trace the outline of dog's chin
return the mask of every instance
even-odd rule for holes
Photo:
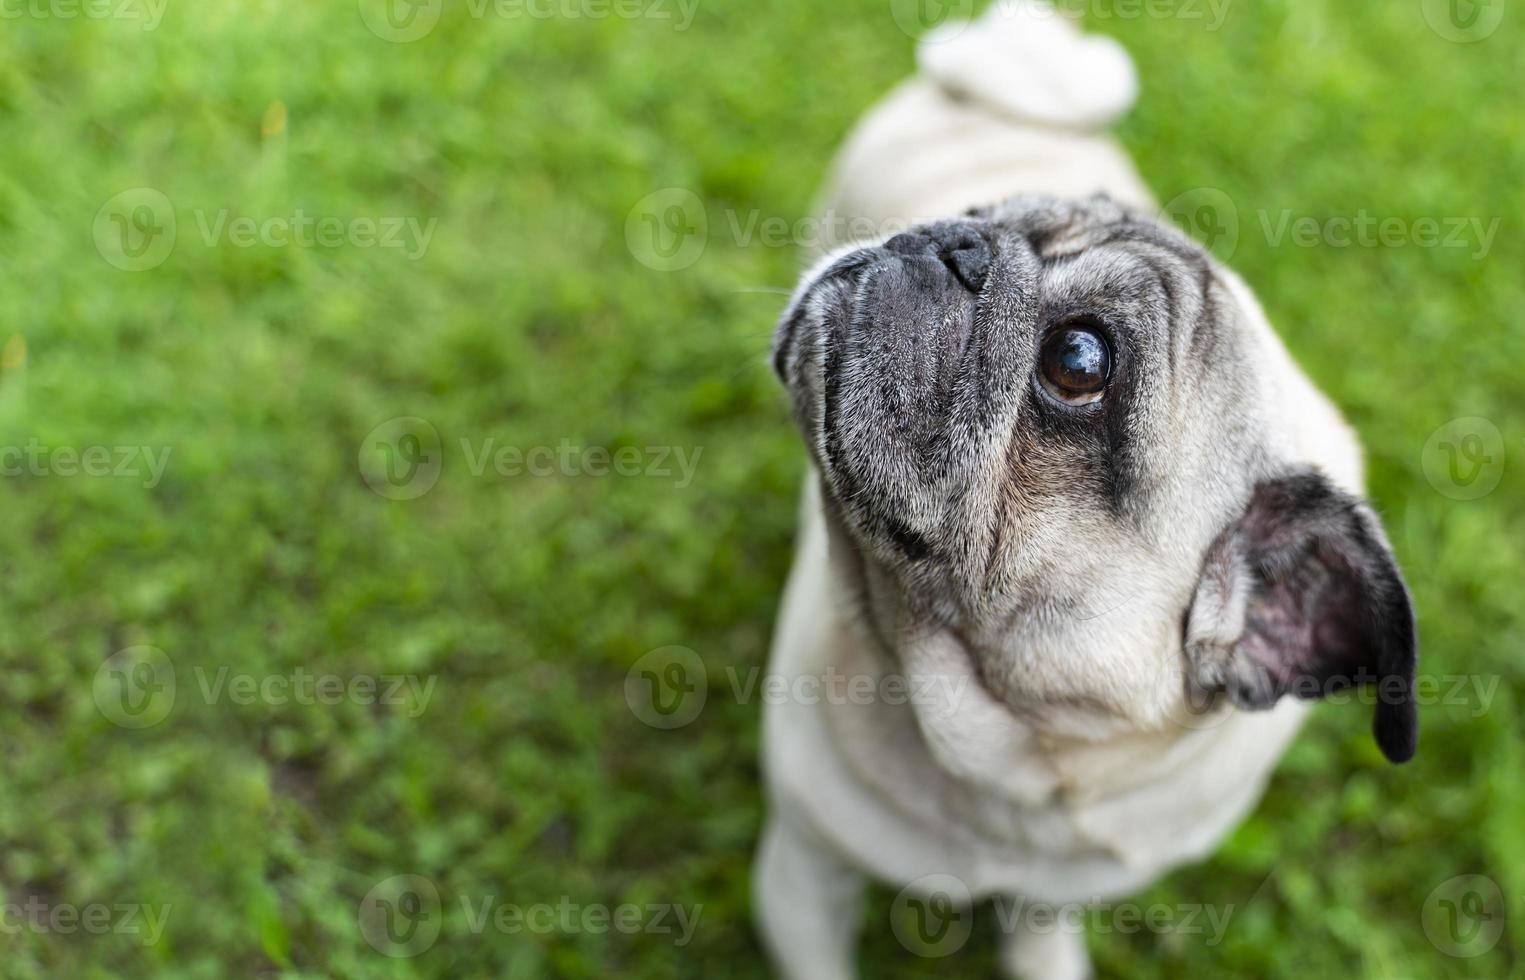
[[[1023,683],[1010,683],[1012,673],[1024,673],[1020,667],[1012,671],[1005,653],[973,653],[970,658],[977,664],[982,660],[994,663],[991,670],[976,669],[985,692],[1008,708],[1014,719],[1030,730],[1052,738],[1095,743],[1147,733],[1183,732],[1196,717],[1178,691],[1174,692],[1167,686],[1143,684],[1132,690],[1076,685],[1067,677],[1048,675],[1029,669]],[[984,678],[997,675],[1003,682],[993,684]]]
[[[834,530],[833,560],[845,589],[841,599],[860,638],[895,669],[903,669],[917,645],[950,641],[963,653],[948,670],[957,674],[952,681],[975,684],[992,701],[1001,705],[1016,724],[1047,737],[1092,743],[1147,733],[1178,733],[1203,726],[1219,716],[1218,698],[1204,694],[1191,698],[1177,635],[1169,614],[1147,615],[1136,595],[1131,602],[1103,601],[1077,605],[1074,598],[1035,597],[996,605],[1000,611],[975,614],[952,598],[955,588],[939,586],[935,576],[912,581],[875,560],[839,523]]]

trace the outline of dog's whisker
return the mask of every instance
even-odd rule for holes
[[[760,294],[777,295],[788,297],[793,295],[793,289],[782,287],[761,286],[763,287],[736,287],[730,290],[732,293],[747,294]]]

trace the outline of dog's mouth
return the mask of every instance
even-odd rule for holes
[[[855,535],[881,559],[914,563],[938,558],[940,549],[955,544],[967,516],[948,513],[951,502],[970,493],[970,484],[993,466],[1029,366],[1037,263],[1020,236],[988,222],[961,220],[930,224],[843,255],[816,276],[779,330],[775,364],[793,393],[796,417],[816,458],[828,493],[839,502]]]

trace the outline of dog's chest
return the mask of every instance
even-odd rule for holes
[[[945,716],[947,728],[941,730],[938,712],[923,710],[919,716],[913,700],[926,692],[910,691],[912,703],[822,704],[834,742],[854,776],[888,804],[918,824],[962,840],[970,848],[1001,853],[1039,853],[1051,857],[1127,859],[1128,844],[1117,839],[1093,815],[1098,806],[1156,776],[1160,762],[1170,755],[1171,736],[1133,738],[1128,744],[1093,745],[1046,735],[1009,713],[995,723],[1006,727],[996,735],[1006,746],[998,760],[978,761],[994,735],[972,711],[967,690],[958,696],[961,711]],[[970,772],[951,772],[930,743],[941,743],[945,755],[971,760]],[[873,670],[863,661],[855,661],[849,671]]]

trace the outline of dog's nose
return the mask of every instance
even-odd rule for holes
[[[968,290],[977,293],[981,290],[988,275],[991,263],[991,247],[976,225],[966,222],[942,222],[918,231],[903,233],[892,238],[883,246],[886,250],[906,256],[924,256],[941,261]]]

